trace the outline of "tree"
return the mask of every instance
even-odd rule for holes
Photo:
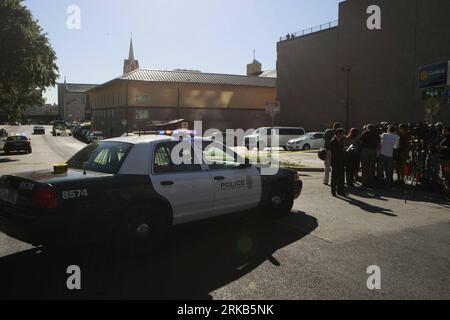
[[[33,17],[29,9],[22,4],[22,0],[0,0],[0,112],[6,113],[10,119],[17,120],[27,105],[43,104],[42,94],[46,87],[54,86],[58,75],[58,68],[56,64],[56,55],[50,44],[46,34]]]

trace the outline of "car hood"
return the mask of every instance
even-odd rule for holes
[[[304,137],[302,138],[298,138],[290,140],[289,143],[295,143],[302,142],[308,140],[308,138]]]

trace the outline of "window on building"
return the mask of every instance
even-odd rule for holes
[[[136,111],[136,120],[148,120],[149,118],[149,111],[144,109],[139,109],[137,110]]]

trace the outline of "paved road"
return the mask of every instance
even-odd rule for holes
[[[420,192],[407,194],[406,204],[403,191],[377,193],[353,188],[348,199],[332,199],[328,187],[322,185],[321,174],[313,173],[302,176],[305,184],[303,195],[296,201],[294,210],[290,216],[278,221],[262,219],[257,213],[243,213],[178,227],[173,231],[170,243],[162,250],[145,259],[137,260],[124,260],[119,258],[108,248],[94,249],[90,248],[55,250],[44,248],[34,248],[0,234],[0,298],[185,298],[220,299],[450,299],[450,204],[440,197]],[[71,138],[33,137],[34,154],[30,155],[5,157],[0,154],[0,173],[46,167],[69,156],[83,145]],[[66,288],[66,267],[75,264],[82,268],[82,291],[70,293]],[[367,289],[367,268],[370,264],[381,267],[381,290],[372,291]]]
[[[6,126],[5,128],[9,134],[16,133],[26,133],[31,140],[33,151],[31,154],[17,153],[6,155],[0,151],[0,174],[10,173],[24,171],[46,169],[51,168],[54,163],[63,162],[68,159],[86,145],[72,137],[52,137],[51,132],[52,126],[45,126],[46,130],[46,135],[32,135],[32,126]],[[3,149],[3,143],[2,141],[0,148]]]

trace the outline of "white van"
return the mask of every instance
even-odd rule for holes
[[[273,130],[275,130],[279,140],[278,145],[273,147],[281,147],[286,150],[288,141],[298,138],[305,135],[305,130],[301,127],[264,127],[256,130],[250,135],[246,136],[244,140],[245,146],[249,149],[256,146],[259,150],[263,150],[267,147],[272,147],[272,144],[271,138]]]

